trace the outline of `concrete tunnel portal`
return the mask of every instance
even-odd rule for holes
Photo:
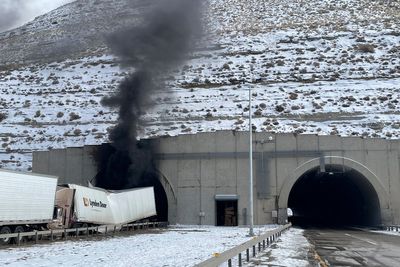
[[[294,184],[290,192],[288,202],[288,207],[292,209],[294,215],[288,219],[294,224],[302,226],[325,226],[334,227],[357,226],[378,226],[381,222],[381,216],[379,200],[377,193],[372,185],[362,174],[355,170],[341,165],[326,165],[324,172],[318,167],[312,168],[303,174]]]
[[[296,216],[288,219],[295,223],[307,222],[316,224],[357,225],[395,225],[400,223],[400,169],[399,164],[400,140],[391,140],[351,137],[288,134],[254,133],[254,197],[256,205],[254,211],[254,224],[276,223],[283,224],[288,220],[287,207],[291,208]],[[124,177],[138,177],[134,175],[121,175],[112,168],[112,172],[102,175],[108,179],[99,179],[98,175],[107,163],[107,148],[103,157],[98,158],[99,146],[72,147],[47,151],[37,151],[33,153],[32,167],[34,172],[59,176],[59,183],[72,183],[85,185],[95,177],[93,184],[114,190],[138,186],[155,186],[157,211],[160,216],[159,220],[167,220],[173,224],[202,224],[213,225],[218,223],[218,203],[223,210],[231,209],[235,215],[235,224],[246,225],[247,220],[248,194],[247,178],[248,174],[248,132],[232,131],[216,131],[218,132],[162,137],[148,140],[155,149],[153,165],[149,169],[143,183],[135,179],[126,181]],[[218,198],[222,195],[236,196],[237,200],[229,207],[223,207]],[[122,168],[131,171],[129,161],[118,160],[118,164],[129,168]],[[133,162],[143,162],[144,153]],[[105,143],[99,147],[108,147]]]

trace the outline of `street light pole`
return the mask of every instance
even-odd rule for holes
[[[249,213],[248,211],[249,217],[249,234],[250,236],[254,236],[253,225],[253,158],[252,133],[252,109],[251,104],[252,94],[251,87],[249,87]]]

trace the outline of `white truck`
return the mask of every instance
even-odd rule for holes
[[[148,218],[156,215],[156,209],[154,191],[153,187],[138,188],[116,191],[108,191],[100,188],[83,186],[72,184],[57,186],[58,177],[53,176],[4,170],[0,170],[0,234],[7,234],[27,231],[79,227],[83,227],[91,225],[120,225]],[[0,238],[0,244],[7,244],[14,240],[10,238]]]
[[[94,187],[88,187],[72,184],[58,187],[56,195],[55,219],[49,227],[54,229],[59,228],[64,228],[85,227],[91,225],[119,225],[140,220],[151,217],[156,215],[156,210],[154,192],[153,187],[138,188],[116,191],[110,191]]]
[[[29,230],[36,230],[46,228],[47,224],[53,221],[54,203],[58,177],[31,173],[18,172],[0,169],[0,234],[5,234],[23,232]],[[10,242],[11,238],[0,239],[0,244],[6,244]]]

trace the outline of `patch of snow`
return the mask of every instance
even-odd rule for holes
[[[136,234],[111,238],[104,238],[100,240],[89,240],[57,242],[50,244],[0,250],[0,266],[6,266],[120,266],[139,266],[143,267],[158,266],[192,266],[211,257],[213,253],[220,253],[249,240],[247,228],[239,227],[188,226],[184,225],[170,226],[167,230],[155,230],[148,233]],[[255,227],[255,234],[261,234],[276,227],[275,224]]]
[[[308,255],[311,245],[308,241],[303,235],[303,230],[295,228],[291,228],[286,231],[277,239],[276,243],[274,243],[258,256],[250,261],[250,263],[243,266],[278,266],[295,267],[310,266],[310,260]]]
[[[385,230],[375,231],[376,230],[372,231],[371,232],[383,234],[389,235],[400,236],[400,232],[392,231],[383,231]]]

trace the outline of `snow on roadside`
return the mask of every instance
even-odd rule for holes
[[[370,232],[376,233],[389,235],[400,236],[400,232],[393,231],[389,231],[381,230],[379,231],[372,231]]]
[[[28,247],[4,249],[0,251],[0,266],[119,266],[139,266],[143,267],[158,266],[192,266],[211,257],[213,253],[220,253],[249,240],[247,228],[239,227],[188,226],[173,226],[165,230],[157,230],[143,234],[135,234],[131,236],[123,236],[99,240],[77,241],[69,241]],[[271,225],[255,227],[255,233],[259,235],[277,226]]]
[[[255,266],[284,266],[291,267],[310,266],[310,262],[308,256],[311,245],[308,241],[303,235],[303,230],[295,228],[290,228],[289,230],[284,232],[281,237],[278,238],[277,242],[273,244],[269,247],[259,256],[251,260],[247,267]]]

